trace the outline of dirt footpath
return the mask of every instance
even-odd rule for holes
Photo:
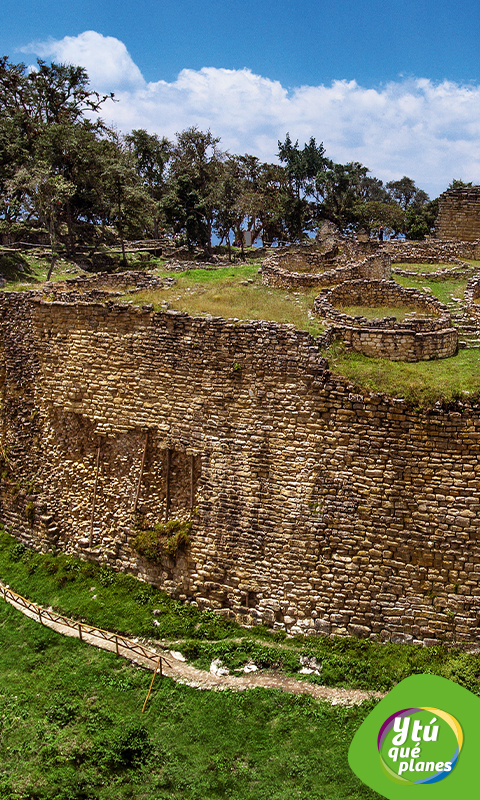
[[[157,643],[153,646],[137,639],[128,639],[124,637],[116,637],[115,633],[103,632],[110,638],[105,638],[93,632],[100,630],[89,626],[84,626],[71,619],[62,617],[65,621],[49,619],[52,609],[46,609],[29,601],[27,608],[24,600],[0,583],[4,600],[30,618],[54,630],[63,635],[78,638],[90,645],[114,652],[136,664],[154,671],[161,656],[162,662],[162,674],[180,683],[202,690],[225,690],[242,691],[257,687],[270,688],[298,694],[307,694],[313,697],[330,703],[348,706],[361,703],[364,699],[384,697],[384,693],[327,687],[310,683],[273,671],[267,671],[251,673],[240,676],[215,674],[198,669],[186,663],[180,653],[169,650],[161,649]],[[133,654],[131,648],[144,650],[149,656],[137,652]]]

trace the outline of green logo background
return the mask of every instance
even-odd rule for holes
[[[480,795],[480,698],[449,680],[431,675],[414,675],[402,681],[383,699],[369,715],[355,735],[349,750],[349,766],[364,783],[389,800],[405,799],[414,792],[416,797],[421,793],[428,794],[428,800],[440,798],[451,798],[459,792],[468,797]],[[462,729],[464,739],[457,765],[444,779],[430,785],[412,784],[396,784],[383,771],[377,745],[378,736],[380,729],[388,717],[402,709],[428,707],[440,709],[455,717]],[[437,751],[431,742],[425,749],[425,754],[429,753],[434,761],[434,753],[438,752],[437,762],[449,759],[455,748],[451,746],[452,752],[444,755],[444,747],[439,740]],[[425,719],[428,724],[432,718],[432,714],[427,718],[429,712],[421,712],[426,714]],[[411,773],[405,773],[403,777],[415,780]],[[419,742],[423,757],[425,743]],[[424,775],[419,772],[417,779]],[[449,744],[453,744],[453,736]]]

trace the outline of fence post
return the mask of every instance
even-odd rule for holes
[[[161,670],[161,656],[160,656],[154,671],[149,690],[142,709],[142,713],[144,712],[151,692],[157,671],[159,668],[159,666]]]

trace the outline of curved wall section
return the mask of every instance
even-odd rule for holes
[[[2,421],[1,517],[16,536],[38,548],[57,547],[128,570],[165,588],[170,594],[249,622],[262,622],[295,633],[348,634],[388,640],[480,642],[480,407],[460,404],[453,410],[419,411],[381,395],[358,395],[344,380],[331,374],[312,337],[288,326],[194,318],[173,312],[155,313],[122,305],[44,303],[26,295],[4,293],[0,296]],[[190,546],[154,565],[134,551],[135,526],[165,519],[188,517],[194,504]]]

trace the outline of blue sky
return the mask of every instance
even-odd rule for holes
[[[103,117],[125,131],[139,126],[169,136],[192,124],[220,136],[222,146],[232,152],[250,152],[270,161],[275,157],[277,140],[288,132],[302,143],[312,135],[325,143],[328,155],[338,161],[359,160],[385,181],[407,174],[434,197],[455,177],[480,182],[480,78],[478,64],[480,13],[478,2],[417,0],[394,2],[339,0],[304,0],[300,3],[264,0],[235,3],[183,0],[120,2],[89,0],[74,4],[18,0],[3,16],[0,34],[1,53],[33,65],[36,57],[85,65],[96,88],[115,91],[119,103],[104,108]]]

